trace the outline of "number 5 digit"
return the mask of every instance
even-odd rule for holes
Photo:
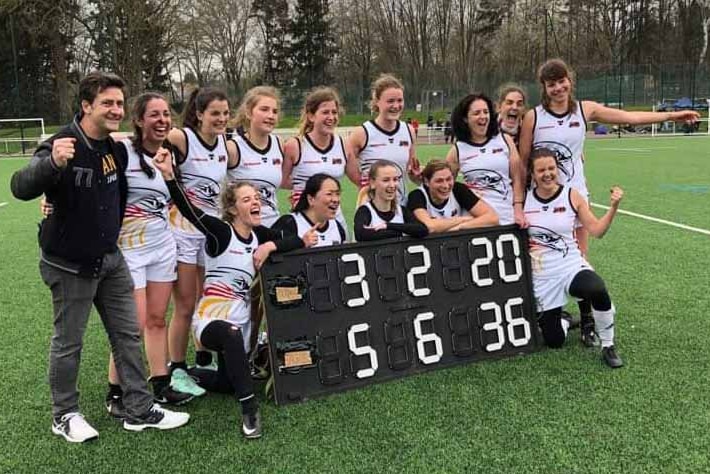
[[[365,323],[361,323],[352,326],[348,332],[348,343],[350,351],[356,356],[361,356],[368,355],[370,359],[370,367],[365,369],[358,370],[355,374],[357,378],[366,378],[374,376],[378,368],[377,352],[369,345],[361,346],[357,346],[356,338],[356,334],[362,332],[369,333],[369,324]]]

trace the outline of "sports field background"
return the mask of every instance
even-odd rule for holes
[[[534,472],[710,472],[710,256],[710,236],[620,215],[605,238],[591,243],[591,262],[606,281],[617,308],[617,346],[627,366],[615,372],[603,366],[596,351],[582,348],[575,330],[562,350],[548,350],[529,356],[441,370],[285,408],[263,403],[264,439],[247,443],[240,435],[237,403],[231,397],[211,394],[186,406],[193,418],[188,426],[175,432],[128,433],[108,417],[103,406],[106,384],[107,341],[97,316],[93,314],[84,346],[80,384],[83,414],[101,432],[98,442],[74,446],[51,434],[49,392],[46,380],[47,354],[51,330],[51,301],[37,271],[37,201],[25,203],[13,199],[8,186],[12,172],[27,163],[24,159],[0,159],[0,215],[0,326],[2,381],[0,387],[1,472],[477,472],[523,473]],[[607,205],[610,185],[620,184],[627,192],[621,208],[710,230],[710,138],[660,138],[588,140],[586,147],[587,173],[593,201]],[[421,160],[445,156],[447,146],[418,146]],[[355,193],[349,182],[342,197],[346,216],[352,217]]]

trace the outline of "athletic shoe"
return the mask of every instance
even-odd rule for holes
[[[243,436],[247,439],[259,439],[262,435],[262,430],[261,425],[260,414],[258,411],[252,414],[244,414],[242,417],[242,425],[241,429]]]
[[[154,394],[154,402],[161,404],[166,404],[179,406],[189,402],[195,398],[193,394],[178,391],[174,389],[169,385],[165,385],[158,393]]]
[[[110,416],[111,416],[117,419],[122,419],[126,416],[126,412],[122,397],[117,395],[107,394],[105,401],[105,406]]]
[[[194,368],[202,370],[217,371],[218,371],[218,365],[217,361],[213,360],[209,363],[211,364],[203,365],[195,364]]]
[[[74,443],[79,443],[99,438],[99,434],[84,418],[79,412],[73,412],[54,419],[52,425],[52,432],[57,435],[63,436],[68,441]]]
[[[270,374],[268,368],[257,365],[254,361],[250,361],[250,370],[252,379],[257,380],[265,380],[269,378]]]
[[[183,369],[176,369],[172,371],[170,386],[176,391],[189,394],[196,398],[205,394],[206,390],[199,386],[191,376]]]
[[[616,352],[614,345],[602,348],[602,358],[605,363],[611,368],[619,368],[623,366],[623,362]]]
[[[587,347],[597,347],[601,345],[599,338],[595,330],[593,325],[582,325],[580,331],[580,335],[582,343]]]
[[[147,428],[154,428],[162,430],[174,429],[184,425],[189,421],[190,416],[188,413],[176,412],[161,408],[159,404],[155,404],[147,412],[142,415],[136,417],[127,415],[123,425],[124,429],[131,431],[142,431]]]

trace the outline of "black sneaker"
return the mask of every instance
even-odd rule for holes
[[[594,328],[594,324],[586,324],[581,326],[580,333],[581,342],[587,347],[597,347],[601,345],[599,338]]]
[[[156,403],[163,404],[175,405],[177,406],[185,404],[189,402],[195,398],[193,394],[180,392],[173,389],[170,385],[165,385],[158,393],[154,394],[154,400]]]
[[[242,417],[242,425],[241,429],[243,436],[247,439],[259,439],[262,435],[262,430],[261,425],[260,414],[258,411],[252,414],[244,414]]]
[[[602,348],[602,358],[605,363],[611,368],[619,368],[624,366],[623,362],[616,352],[614,345]]]
[[[147,412],[139,416],[130,416],[127,414],[123,424],[124,429],[131,431],[142,431],[147,428],[154,428],[164,430],[177,428],[186,424],[190,418],[189,414],[180,412],[175,412],[161,408],[159,404],[155,404]]]
[[[124,419],[126,415],[126,412],[122,397],[118,395],[114,395],[108,394],[105,400],[105,406],[110,416],[120,420]]]

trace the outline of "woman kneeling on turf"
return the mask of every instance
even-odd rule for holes
[[[283,236],[294,236],[304,237],[310,230],[316,240],[313,246],[317,247],[341,244],[346,241],[346,231],[337,219],[340,207],[340,200],[341,190],[339,181],[327,174],[321,173],[315,173],[305,183],[292,213],[280,217],[272,227],[274,231],[281,232]]]
[[[192,204],[175,178],[170,151],[161,148],[156,155],[153,162],[163,175],[173,201],[183,216],[191,222],[206,238],[205,280],[202,295],[195,311],[192,323],[196,338],[205,348],[217,352],[219,357],[218,372],[215,383],[221,386],[230,385],[241,403],[242,413],[242,433],[247,438],[257,438],[261,436],[261,423],[247,358],[250,329],[250,288],[259,269],[272,251],[285,251],[303,247],[305,242],[313,242],[311,234],[301,239],[296,236],[278,241],[278,234],[261,225],[261,205],[259,192],[250,184],[243,182],[234,182],[224,186],[220,196],[223,220],[209,215]]]
[[[528,226],[534,291],[538,306],[540,324],[545,342],[549,347],[560,348],[564,342],[570,324],[560,316],[569,296],[590,301],[597,333],[601,341],[603,361],[611,368],[623,367],[622,359],[616,354],[614,346],[614,320],[615,310],[603,281],[595,272],[582,255],[574,237],[575,223],[577,219],[591,235],[601,238],[609,229],[623,195],[622,188],[614,187],[611,191],[611,207],[600,219],[594,216],[586,199],[575,189],[558,184],[558,169],[554,151],[546,148],[538,148],[531,153],[529,162],[534,186],[526,197],[524,211]]]
[[[410,192],[408,197],[407,206],[417,219],[426,225],[430,233],[442,232],[498,225],[498,217],[495,211],[483,200],[479,198],[462,183],[455,181],[453,172],[450,164],[442,160],[433,160],[427,164],[422,172],[423,184],[418,188]]]

